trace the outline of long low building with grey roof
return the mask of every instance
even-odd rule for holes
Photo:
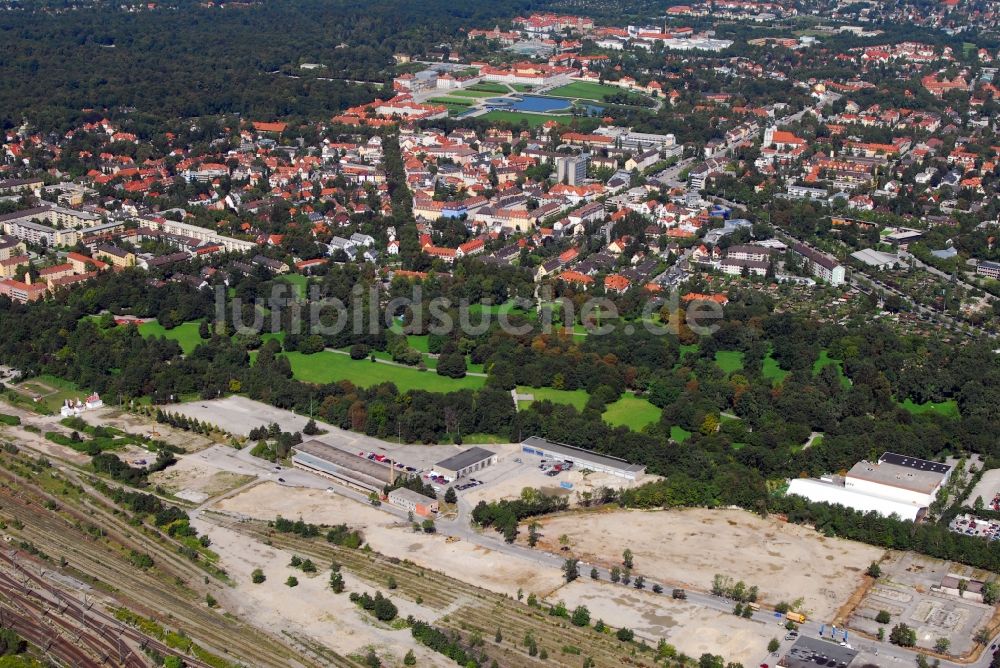
[[[530,455],[570,462],[583,469],[589,469],[595,471],[608,473],[626,479],[635,480],[645,475],[645,466],[637,464],[632,464],[623,459],[568,445],[533,436],[522,442],[522,453]]]
[[[380,494],[386,486],[392,483],[395,473],[390,466],[364,458],[314,439],[297,445],[293,449],[292,461],[295,466],[332,479],[342,484],[368,493],[372,492]]]

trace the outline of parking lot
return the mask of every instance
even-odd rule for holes
[[[967,567],[910,553],[895,553],[881,564],[883,576],[871,589],[849,619],[850,628],[876,636],[880,627],[888,634],[892,627],[901,621],[917,631],[917,647],[932,648],[939,638],[948,638],[950,645],[950,654],[965,655],[973,649],[972,637],[979,628],[987,625],[993,613],[993,608],[971,599],[942,591],[939,586],[946,576],[955,575],[971,579],[981,579],[988,574]],[[875,621],[876,615],[883,610],[890,614],[891,620],[883,625]]]
[[[949,524],[949,529],[954,532],[990,540],[997,540],[1000,536],[1000,521],[983,519],[975,517],[969,514],[963,514],[954,518]]]

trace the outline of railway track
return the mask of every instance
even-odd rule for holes
[[[79,631],[78,638],[90,646],[103,662],[111,661],[126,668],[148,666],[148,661],[135,650],[153,649],[163,655],[182,655],[176,650],[103,612],[99,607],[65,594],[44,576],[45,568],[14,551],[0,553],[0,592],[18,597],[27,602],[35,603],[37,612],[69,629],[74,627]],[[185,663],[194,668],[211,668],[208,664],[194,658],[185,657]]]
[[[72,507],[67,499],[58,499],[60,512],[51,511],[42,506],[47,495],[34,488],[28,493],[31,482],[17,477],[18,490],[6,485],[0,486],[0,513],[23,527],[16,532],[48,555],[65,557],[72,569],[83,577],[100,583],[126,601],[122,605],[154,619],[170,613],[170,626],[187,629],[207,650],[220,656],[241,657],[245,665],[281,667],[321,665],[257,629],[251,629],[206,608],[198,595],[186,584],[203,578],[205,574],[185,559],[163,559],[174,568],[164,568],[164,574],[142,571],[127,561],[127,549],[145,551],[156,556],[158,572],[164,547],[147,536],[141,536],[119,516],[112,513],[100,514],[100,520],[108,534],[98,539],[74,525],[74,521],[92,523],[93,516]],[[229,659],[233,663],[240,663],[240,659]],[[70,515],[72,521],[59,513]]]

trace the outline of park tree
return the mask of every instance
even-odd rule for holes
[[[457,495],[453,487],[448,487],[445,493],[444,498],[444,502],[451,504],[457,504]]]
[[[266,580],[266,576],[260,568],[258,568],[253,571],[251,575],[251,579],[254,584],[261,584]]]
[[[632,551],[628,547],[623,551],[622,560],[623,566],[627,569],[633,569],[633,559],[634,559]]]

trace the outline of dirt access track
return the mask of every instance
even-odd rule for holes
[[[884,550],[856,542],[824,537],[809,528],[786,523],[774,518],[762,518],[741,510],[686,509],[665,511],[625,511],[621,510],[565,513],[540,519],[542,537],[539,546],[553,552],[560,552],[559,537],[566,534],[573,556],[609,567],[620,565],[623,550],[628,547],[634,554],[634,573],[698,590],[710,590],[714,574],[720,573],[759,587],[761,602],[769,605],[803,598],[803,609],[816,619],[829,619],[862,583],[864,572],[870,563],[883,558]],[[520,540],[526,540],[527,531],[523,531]]]

